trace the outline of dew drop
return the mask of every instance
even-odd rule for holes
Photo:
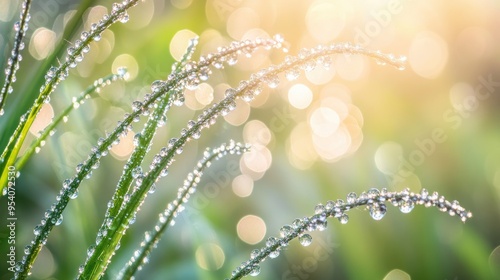
[[[280,235],[281,237],[285,237],[292,233],[293,232],[293,228],[292,227],[288,225],[284,225],[280,230]]]
[[[347,224],[349,220],[349,218],[347,214],[344,213],[338,218],[341,224]]]
[[[325,213],[325,206],[321,204],[320,204],[316,206],[314,211],[316,215],[317,214],[321,214]]]
[[[347,196],[347,203],[352,204],[356,203],[357,197],[356,193],[352,192],[350,192]]]
[[[63,218],[62,213],[55,223],[56,226],[60,225],[63,221]]]
[[[149,194],[153,194],[156,190],[156,188],[155,184],[152,184],[148,191]]]
[[[308,234],[304,234],[299,237],[299,241],[302,246],[308,246],[312,243],[312,239],[311,235]]]
[[[259,275],[259,274],[261,270],[260,266],[258,265],[254,265],[252,269],[249,274],[251,276],[255,276]]]
[[[250,255],[250,258],[253,259],[254,259],[260,254],[260,250],[259,249],[256,249],[252,250],[252,251]]]
[[[386,210],[386,205],[382,203],[383,204],[375,204],[370,207],[370,216],[375,220],[380,220],[385,216],[387,209]]]
[[[295,68],[293,68],[285,72],[285,77],[288,81],[292,81],[298,78],[300,74],[300,73],[299,69]]]
[[[269,257],[275,259],[273,258],[277,258],[279,255],[280,254],[279,249],[275,249],[277,250],[272,251],[269,253]]]
[[[126,75],[127,73],[127,68],[125,67],[119,67],[117,70],[117,75],[121,76],[122,77]]]
[[[30,254],[32,247],[31,245],[26,245],[24,249],[24,253],[27,255]]]
[[[68,195],[70,199],[75,199],[77,198],[79,193],[78,190],[79,189],[76,189],[72,191],[70,189],[70,191],[69,195]]]
[[[267,79],[265,81],[270,88],[277,88],[279,84],[280,81],[278,76],[274,75],[275,76],[271,76]]]
[[[368,197],[371,198],[376,198],[374,197],[379,196],[380,192],[378,189],[374,188],[370,188],[367,192]]]
[[[91,245],[87,250],[87,256],[90,257],[92,256],[95,250],[95,245]]]
[[[409,213],[413,210],[414,206],[415,206],[413,201],[411,200],[404,200],[400,202],[399,208],[402,213]]]
[[[292,226],[294,229],[298,229],[304,226],[304,222],[300,219],[295,219],[292,224]]]
[[[43,226],[39,224],[40,225],[38,225],[34,228],[34,232],[35,236],[36,236],[40,235],[43,228]]]

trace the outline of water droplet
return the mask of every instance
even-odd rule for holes
[[[141,142],[141,137],[142,137],[141,133],[137,133],[137,135],[136,133],[133,139],[133,143],[135,147],[136,147],[140,146]]]
[[[280,81],[278,76],[277,75],[273,75],[273,76],[268,77],[265,81],[270,88],[277,88],[279,84]]]
[[[382,203],[383,204],[375,204],[371,206],[370,207],[370,213],[371,217],[375,220],[380,220],[385,216],[387,209],[386,210],[386,205]]]
[[[250,255],[250,258],[253,259],[254,259],[260,254],[260,250],[259,249],[256,249],[252,250],[252,251]]]
[[[279,255],[280,254],[279,249],[275,249],[277,250],[272,251],[269,253],[269,257],[275,259],[273,258],[277,258]]]
[[[132,104],[132,110],[135,112],[139,111],[142,107],[143,103],[142,105],[142,102],[138,101],[134,101]]]
[[[314,214],[321,214],[325,213],[325,206],[321,204],[318,204],[315,208],[314,212],[316,213]]]
[[[316,67],[316,62],[313,60],[309,60],[305,62],[303,62],[305,63],[301,65],[301,68],[307,72],[309,72],[315,69]]]
[[[160,91],[165,84],[165,82],[161,80],[158,80],[154,81],[151,85],[151,90],[153,93],[158,92]]]
[[[334,209],[335,205],[335,202],[331,200],[329,200],[325,205],[325,207],[326,211],[330,212]]]
[[[367,192],[367,193],[369,197],[370,198],[374,198],[380,195],[380,191],[378,189],[374,188],[370,188]]]
[[[292,224],[292,226],[294,229],[298,229],[302,227],[304,224],[304,222],[300,219],[295,219]]]
[[[37,225],[34,229],[34,235],[36,236],[40,235],[43,228],[43,226],[39,224],[40,225]]]
[[[284,225],[280,230],[280,236],[283,237],[287,236],[293,232],[293,228],[292,227],[288,225]]]
[[[422,198],[423,199],[427,199],[427,198],[429,195],[429,193],[427,189],[423,188],[420,193]]]
[[[87,256],[90,257],[92,256],[95,250],[95,245],[91,245],[87,250]]]
[[[260,266],[258,265],[254,265],[252,269],[249,274],[251,276],[255,276],[259,275],[259,274],[261,270]]]
[[[400,202],[399,208],[402,213],[410,213],[413,209],[415,205],[413,201],[411,200],[404,200]]]
[[[121,76],[122,77],[126,75],[127,73],[127,68],[125,67],[119,67],[117,70],[117,75]]]
[[[55,227],[56,226],[60,225],[63,221],[63,216],[62,213],[55,223]]]
[[[341,224],[347,224],[349,220],[349,218],[347,214],[344,213],[338,218]]]
[[[266,246],[269,247],[270,247],[274,246],[277,242],[277,238],[275,237],[269,237],[266,242]]]
[[[357,198],[357,194],[353,192],[350,192],[347,196],[347,203],[352,204],[356,203]]]
[[[311,235],[308,234],[304,234],[299,237],[299,241],[302,246],[308,246],[312,243],[312,239]]]
[[[293,68],[285,72],[285,77],[288,81],[292,81],[298,78],[300,74],[300,72],[298,68]]]
[[[79,193],[78,190],[79,189],[75,189],[73,190],[69,190],[68,198],[69,197],[71,199],[75,199],[77,198]]]
[[[127,12],[123,12],[118,19],[121,23],[125,23],[128,22],[129,18],[129,14],[128,16]]]
[[[154,184],[153,183],[148,191],[149,194],[153,194],[156,190],[156,185]]]
[[[27,255],[30,254],[31,250],[32,250],[32,246],[30,245],[26,245],[24,249],[24,253]]]

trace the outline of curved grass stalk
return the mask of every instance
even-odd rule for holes
[[[134,220],[135,215],[144,201],[148,191],[156,182],[163,172],[168,169],[174,160],[174,156],[181,153],[186,142],[200,137],[201,129],[209,127],[214,124],[220,115],[224,115],[235,109],[235,99],[241,97],[246,101],[250,101],[257,94],[261,92],[261,83],[267,83],[270,87],[275,87],[279,81],[278,74],[284,72],[294,69],[296,67],[307,67],[306,70],[312,70],[310,66],[311,62],[316,63],[316,59],[321,59],[323,62],[325,58],[337,53],[357,53],[364,54],[395,66],[401,68],[402,59],[372,51],[349,45],[334,45],[325,48],[302,51],[300,55],[295,57],[290,57],[283,63],[277,66],[272,66],[252,76],[249,81],[243,81],[237,89],[228,89],[224,99],[211,107],[198,116],[198,121],[189,121],[187,128],[182,131],[180,138],[172,138],[167,149],[163,149],[155,157],[149,171],[142,177],[136,183],[138,187],[131,194],[124,210],[120,212],[113,222],[117,226],[113,230],[119,235],[123,235],[128,228],[129,223]],[[122,236],[118,236],[109,240],[111,249],[118,245]],[[94,253],[93,248],[91,248],[92,255]],[[96,255],[95,259],[100,259]]]
[[[156,132],[158,127],[165,125],[164,117],[171,106],[173,97],[178,94],[176,90],[172,90],[159,101],[144,127],[141,133],[136,134],[134,141],[135,147],[132,154],[127,162],[120,178],[113,196],[108,205],[104,220],[98,232],[95,244],[90,247],[94,248],[92,254],[88,254],[85,264],[79,269],[79,278],[84,279],[91,279],[104,273],[107,268],[108,260],[110,260],[116,250],[110,241],[114,238],[120,237],[125,233],[117,234],[114,229],[113,222],[120,209],[122,209],[127,191],[130,189],[133,179],[143,176],[141,165],[147,152],[150,148],[152,140]],[[186,52],[183,56],[180,62],[176,64],[173,70],[173,75],[178,74],[186,64],[191,57],[199,40],[196,38],[191,40]],[[152,86],[153,91],[164,83],[163,81],[155,81]]]
[[[315,207],[315,215],[301,219],[295,219],[291,225],[284,225],[280,230],[280,238],[272,237],[268,238],[265,245],[262,249],[256,249],[251,252],[249,260],[244,262],[232,272],[231,280],[239,279],[247,275],[254,276],[260,274],[260,268],[259,263],[263,262],[267,257],[274,258],[278,257],[281,249],[287,246],[291,240],[298,238],[302,246],[309,246],[312,241],[312,237],[306,232],[326,230],[328,217],[336,217],[342,224],[346,224],[350,218],[345,213],[351,209],[365,206],[369,211],[371,217],[375,220],[379,220],[383,218],[387,209],[385,203],[390,203],[399,208],[402,213],[410,213],[416,205],[423,205],[426,207],[436,207],[442,212],[446,212],[451,216],[458,216],[463,222],[472,217],[472,213],[466,210],[456,201],[450,202],[436,192],[430,194],[426,189],[422,189],[420,193],[414,193],[406,189],[400,192],[391,192],[386,189],[370,189],[367,193],[362,193],[358,196],[354,193],[348,194],[346,203],[342,200],[333,201],[329,201],[324,205],[320,204]]]
[[[38,94],[40,86],[44,83],[45,75],[48,72],[49,68],[59,62],[59,59],[66,50],[67,44],[59,43],[55,45],[54,50],[42,63],[34,72],[28,83],[19,84],[17,91],[21,92],[23,97],[19,104],[16,105],[16,111],[19,112],[27,110],[32,104],[32,100],[35,100]],[[84,13],[96,0],[80,0],[78,6],[68,22],[65,25],[63,32],[60,37],[63,38],[73,38],[77,30],[81,24],[81,19]],[[4,135],[12,135],[18,123],[14,121],[6,123],[3,128]],[[0,139],[0,147],[5,147],[9,139],[6,136],[5,139]],[[2,170],[2,165],[0,162],[0,170]],[[15,118],[10,117],[14,120]]]
[[[236,62],[234,57],[241,53],[250,54],[259,47],[270,48],[282,48],[282,41],[270,39],[258,39],[254,41],[234,42],[227,48],[220,49],[217,53],[200,58],[200,62],[187,65],[183,71],[177,76],[170,76],[166,82],[160,86],[155,88],[154,92],[146,97],[143,102],[135,101],[133,112],[125,117],[123,121],[119,123],[115,130],[104,139],[98,142],[97,146],[92,148],[92,152],[84,163],[78,165],[76,175],[70,179],[66,179],[63,183],[63,187],[57,197],[57,201],[44,214],[45,218],[34,229],[35,237],[30,244],[26,246],[25,251],[22,261],[18,263],[19,271],[16,275],[19,275],[20,279],[25,278],[41,248],[46,242],[48,235],[53,228],[61,219],[62,213],[71,199],[77,198],[78,193],[78,187],[84,178],[90,178],[92,170],[98,167],[99,163],[101,157],[107,155],[107,151],[114,145],[117,144],[121,135],[126,135],[128,131],[132,130],[131,123],[141,115],[150,109],[157,100],[170,91],[182,86],[189,87],[197,85],[200,81],[205,79],[211,65],[217,68],[222,68],[224,62],[232,64]]]
[[[102,32],[117,21],[124,22],[128,21],[129,16],[126,11],[131,7],[136,5],[139,0],[126,0],[122,4],[114,3],[111,14],[105,15],[101,21],[97,24],[93,24],[90,31],[86,31],[82,32],[81,39],[76,40],[74,46],[68,48],[68,55],[64,63],[58,67],[51,67],[45,77],[45,83],[40,89],[40,93],[29,110],[25,114],[21,116],[19,124],[12,135],[4,151],[0,157],[0,169],[3,170],[9,166],[14,165],[16,159],[27,135],[30,127],[41,108],[44,102],[49,102],[51,93],[55,90],[59,83],[65,79],[69,74],[69,69],[76,67],[77,63],[83,60],[83,55],[90,50],[89,43],[100,39]],[[3,172],[0,176],[0,192],[4,189],[7,179],[7,172]]]
[[[13,92],[12,84],[16,81],[16,73],[19,67],[19,63],[22,59],[21,52],[24,48],[26,44],[22,41],[26,35],[26,31],[28,30],[28,23],[30,19],[29,11],[31,6],[31,0],[26,0],[22,2],[22,7],[20,15],[20,21],[15,23],[14,28],[16,32],[14,41],[14,45],[10,56],[7,61],[7,66],[5,70],[5,75],[6,75],[4,83],[0,92],[0,116],[4,115],[4,108],[5,102],[7,95]]]
[[[198,162],[195,170],[188,174],[183,186],[179,188],[177,196],[174,200],[169,203],[163,212],[159,214],[159,219],[153,230],[145,232],[144,240],[140,244],[140,248],[135,251],[130,259],[125,266],[120,272],[116,279],[131,279],[136,272],[142,269],[142,265],[148,262],[149,255],[159,241],[163,233],[167,230],[169,226],[175,224],[175,218],[184,208],[183,204],[187,203],[191,195],[196,191],[196,187],[202,177],[204,170],[210,166],[212,161],[217,160],[228,154],[234,154],[239,155],[249,150],[249,146],[231,141],[229,144],[223,144],[219,147],[211,150],[207,148],[202,159]]]
[[[288,57],[285,62],[277,66],[272,66],[251,76],[250,80],[241,82],[237,89],[228,89],[225,94],[225,98],[208,109],[198,116],[197,121],[192,120],[188,122],[188,127],[183,130],[180,138],[172,138],[169,142],[169,148],[157,155],[155,164],[141,181],[142,188],[147,188],[154,184],[163,169],[168,168],[173,161],[174,156],[181,153],[186,142],[200,137],[201,130],[209,127],[214,124],[219,116],[227,114],[236,108],[235,99],[240,97],[244,100],[248,102],[261,92],[263,82],[272,88],[276,87],[279,82],[278,74],[285,72],[292,71],[299,67],[303,67],[307,70],[312,70],[311,66],[311,62],[315,64],[317,59],[324,61],[328,57],[333,54],[342,53],[356,53],[366,55],[401,69],[405,59],[383,54],[379,52],[371,51],[364,49],[360,47],[342,44],[343,45],[332,45],[325,48],[308,50],[302,51],[300,55],[295,57]],[[139,205],[141,200],[140,197],[144,193],[144,189],[140,192],[136,192],[138,196],[131,196],[131,205]]]
[[[49,124],[35,141],[30,146],[25,152],[16,162],[15,166],[16,170],[20,170],[31,156],[34,153],[38,153],[39,149],[43,146],[46,140],[49,135],[51,136],[55,131],[55,127],[69,115],[73,109],[75,109],[93,94],[112,82],[118,79],[123,79],[127,72],[125,68],[118,68],[118,74],[112,74],[104,77],[97,80],[90,86],[81,93],[80,97],[73,100],[72,104],[65,108],[61,114],[57,117]]]
[[[120,225],[128,225],[133,218],[146,197],[147,192],[151,192],[155,187],[154,185],[142,186],[143,173],[139,170],[135,173],[136,181],[136,185],[128,196],[131,201],[124,201],[124,193],[131,181],[132,177],[129,175],[121,178],[115,197],[117,201],[112,200],[110,203],[111,208],[110,213],[105,222],[106,226],[101,229],[101,233],[106,232],[105,237],[102,233],[98,239],[105,238],[106,242],[99,243],[92,246],[86,262],[80,269],[82,279],[92,278],[104,272],[106,268],[104,264],[113,256],[119,243],[127,228],[119,229]],[[175,67],[188,72],[195,68],[200,70],[186,76],[186,79],[180,79],[173,89],[169,92],[168,97],[173,96],[174,100],[166,100],[169,109],[171,102],[178,105],[182,104],[184,98],[182,92],[184,88],[197,86],[200,81],[208,79],[211,72],[207,65],[213,65],[218,68],[223,68],[222,62],[227,62],[233,65],[237,60],[236,55],[242,51],[248,55],[257,47],[263,45],[266,47],[276,46],[280,46],[281,42],[270,40],[263,40],[257,39],[256,42],[247,41],[242,43],[233,43],[229,49],[220,49],[218,53],[209,55],[205,58],[200,59],[199,65],[187,62],[191,55],[194,47],[193,43],[189,48],[185,56]],[[140,134],[137,135],[138,147],[148,147],[149,141],[145,135],[147,128]],[[140,164],[133,164],[130,160],[125,167],[124,174],[128,174],[133,173],[135,169],[139,168]],[[156,81],[154,87],[154,92],[165,86],[167,83]],[[156,181],[161,177],[165,176],[168,172],[166,166],[155,180]],[[150,167],[153,168],[161,156],[157,155]],[[120,205],[119,215],[115,217],[116,210],[112,210]],[[180,74],[175,72],[168,77],[174,78]],[[152,119],[157,119],[161,116],[153,116]],[[139,196],[134,196],[135,193],[139,193]]]
[[[133,179],[143,175],[136,169],[140,168],[147,150],[150,148],[151,142],[157,127],[163,126],[166,121],[166,115],[172,104],[173,103],[172,98],[178,94],[174,89],[166,94],[160,101],[153,113],[144,127],[143,131],[135,136],[136,144],[133,152],[126,164],[122,175],[117,185],[117,188],[110,202],[111,203],[106,212],[105,219],[115,217],[123,203],[123,199],[129,188]],[[179,62],[174,66],[173,75],[178,74],[192,57],[198,43],[198,38],[193,38],[190,42],[185,53]],[[157,80],[152,85],[152,90],[153,92],[164,84],[164,81]],[[106,228],[101,227],[101,231]],[[106,220],[103,224],[103,226],[106,224]]]

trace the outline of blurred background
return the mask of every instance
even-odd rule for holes
[[[500,121],[500,35],[500,2],[491,0],[471,1],[412,1],[408,0],[352,1],[219,0],[201,1],[184,0],[156,1],[147,0],[130,10],[130,21],[125,24],[117,23],[104,33],[101,40],[91,44],[91,50],[52,96],[51,103],[45,106],[32,130],[31,138],[93,81],[125,65],[129,70],[129,80],[108,86],[74,112],[23,169],[17,183],[18,257],[33,235],[33,228],[54,201],[64,179],[73,176],[75,166],[86,158],[98,138],[109,132],[130,108],[132,101],[143,98],[154,80],[167,78],[173,62],[182,55],[189,39],[199,35],[200,42],[195,59],[233,41],[282,34],[289,44],[290,54],[297,54],[301,48],[336,42],[353,42],[374,50],[408,56],[406,71],[380,65],[363,56],[336,56],[328,69],[319,66],[290,83],[283,76],[276,90],[267,89],[252,103],[237,102],[238,108],[204,133],[199,141],[189,143],[173,165],[168,176],[161,180],[154,195],[150,195],[121,245],[105,279],[113,279],[141,240],[145,229],[150,229],[205,149],[233,139],[254,144],[254,150],[240,158],[231,156],[213,164],[202,179],[197,192],[173,227],[166,233],[137,279],[220,279],[229,276],[234,268],[249,257],[250,250],[262,247],[269,236],[278,236],[280,227],[300,217],[312,215],[316,204],[345,197],[350,191],[359,193],[372,187],[401,190],[407,187],[417,193],[424,187],[458,201],[475,215],[466,224],[437,210],[418,207],[406,215],[389,205],[386,218],[374,222],[365,210],[352,210],[349,223],[343,226],[332,218],[326,231],[312,233],[313,243],[306,248],[293,241],[279,258],[265,261],[258,279],[492,279],[500,276]],[[18,119],[37,95],[44,69],[65,58],[65,50],[80,33],[111,10],[112,1],[51,1],[34,1],[26,44],[13,94],[9,96],[4,117],[0,119],[2,148],[16,123],[7,119]],[[70,279],[76,276],[78,266],[83,263],[87,247],[93,244],[105,210],[125,162],[132,149],[132,132],[104,158],[92,178],[81,185],[79,197],[67,207],[62,225],[54,229],[33,270],[32,279]],[[147,166],[153,155],[208,105],[222,98],[225,90],[259,70],[284,58],[283,52],[259,50],[250,58],[241,56],[236,66],[213,71],[213,76],[196,90],[186,92],[186,105],[171,109],[167,126],[159,130]],[[2,0],[0,4],[0,61],[3,66],[12,45],[12,26],[19,16],[19,1]],[[64,28],[75,15],[80,17],[74,35],[63,33]],[[141,122],[133,125],[135,133],[141,130]],[[2,252],[6,252],[6,243],[2,241]]]

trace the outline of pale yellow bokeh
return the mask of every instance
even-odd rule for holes
[[[248,215],[241,218],[238,222],[236,227],[237,229],[237,234],[240,239],[244,242],[252,245],[256,244],[263,240],[265,236],[267,228],[265,222],[260,217],[253,215]]]
[[[129,131],[126,136],[122,137],[120,137],[120,141],[119,144],[113,146],[110,151],[111,155],[115,158],[119,160],[124,160],[128,158],[132,152],[134,148],[133,140],[135,135],[133,131]]]
[[[41,28],[36,29],[33,34],[30,41],[29,48],[30,53],[34,58],[38,60],[42,60],[46,58],[54,51],[56,40],[56,34],[55,32],[44,27],[39,27]]]
[[[308,107],[311,103],[313,98],[313,96],[312,92],[310,88],[303,84],[295,84],[289,89],[288,94],[288,100],[290,104],[294,107],[298,109],[304,109]]]
[[[37,136],[51,123],[52,123],[54,116],[54,112],[53,107],[48,103],[44,103],[46,104],[43,104],[39,112],[29,130],[31,134]]]
[[[431,31],[423,31],[416,35],[412,42],[410,47],[408,60],[411,67],[415,73],[422,77],[430,79],[436,78],[440,75],[447,63],[448,57],[448,47],[446,42],[442,37]]]
[[[198,37],[197,34],[192,31],[188,29],[183,29],[175,33],[170,42],[169,49],[170,53],[175,60],[180,61],[188,46],[191,39]]]
[[[246,197],[250,196],[253,190],[254,185],[254,181],[251,177],[247,175],[241,174],[233,179],[232,184],[232,189],[235,194],[240,197]]]
[[[398,269],[393,269],[382,279],[385,280],[411,280],[411,278],[409,274],[402,270]]]
[[[115,58],[112,64],[112,71],[113,73],[117,73],[117,69],[121,67],[125,67],[127,70],[127,80],[132,80],[136,78],[138,74],[139,70],[139,68],[137,60],[132,55],[128,54],[121,54]]]
[[[240,99],[235,100],[236,105],[236,109],[229,113],[228,115],[224,116],[225,121],[234,126],[239,126],[243,124],[247,121],[250,114],[250,105],[246,102]]]
[[[205,270],[213,271],[217,270],[222,267],[225,261],[225,255],[222,249],[218,244],[212,243],[208,243],[200,246],[196,249],[195,256],[196,262],[198,266]]]
[[[272,134],[270,130],[265,123],[259,120],[251,120],[246,123],[243,130],[243,136],[244,142],[253,145],[268,145],[272,139]]]

